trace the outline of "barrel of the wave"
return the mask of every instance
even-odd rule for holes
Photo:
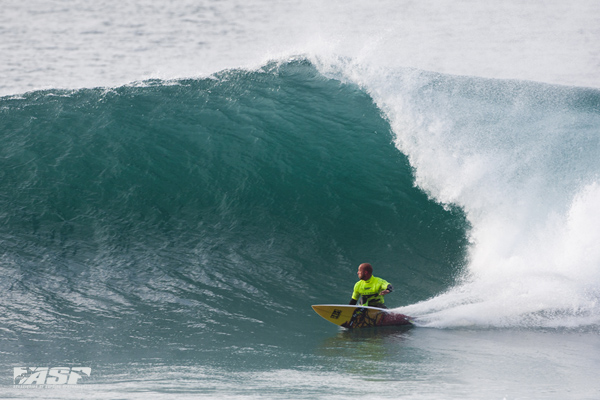
[[[387,309],[383,309],[374,307],[349,305],[323,304],[325,305],[312,305],[315,312],[328,321],[332,323],[348,329],[377,327],[390,326],[412,326],[414,323],[414,318],[403,314],[393,312]]]

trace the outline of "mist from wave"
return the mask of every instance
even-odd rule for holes
[[[450,76],[409,69],[390,70],[364,67],[354,62],[322,63],[321,70],[362,85],[390,120],[398,148],[407,155],[415,172],[416,184],[439,202],[459,206],[466,214],[471,226],[469,234],[471,244],[462,284],[444,294],[401,311],[423,315],[429,326],[597,326],[600,316],[598,305],[600,281],[599,223],[600,167],[597,156],[600,152],[600,91],[592,89],[565,87],[519,81],[506,81]]]

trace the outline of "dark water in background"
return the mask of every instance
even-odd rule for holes
[[[13,366],[87,365],[94,370],[94,394],[85,391],[87,397],[154,395],[267,396],[297,398],[374,393],[384,397],[409,396],[417,398],[476,397],[486,393],[513,395],[521,394],[511,382],[533,382],[529,393],[551,398],[559,386],[553,374],[537,379],[538,373],[554,368],[577,394],[599,394],[586,372],[570,375],[575,369],[598,370],[598,352],[595,305],[580,312],[593,322],[571,326],[576,330],[510,332],[494,330],[476,322],[483,315],[492,320],[490,308],[468,315],[479,299],[452,297],[452,289],[465,273],[467,263],[478,255],[469,248],[470,223],[485,220],[469,202],[443,207],[418,188],[408,158],[395,147],[428,146],[398,137],[398,120],[394,110],[376,106],[369,94],[356,85],[325,77],[307,61],[292,61],[252,71],[229,70],[210,78],[168,82],[158,81],[112,89],[36,92],[0,99],[0,186],[1,358],[9,385]],[[339,332],[312,312],[310,304],[348,302],[358,264],[367,261],[398,289],[385,300],[391,307],[410,306],[451,290],[430,307],[412,309],[420,316],[459,304],[471,323],[444,331],[424,328],[362,332]],[[435,98],[431,104],[414,104],[424,118],[444,108],[436,104],[457,95],[457,104],[480,103],[508,87],[473,78],[466,86],[458,78],[447,88],[441,80],[421,87],[420,98]],[[572,97],[566,116],[597,132],[598,93],[583,90]],[[513,312],[513,316],[538,314],[565,308],[551,306]],[[598,148],[598,136],[588,135],[583,155]],[[491,362],[504,381],[488,369],[489,376],[475,367]],[[556,358],[538,349],[553,348],[573,356]],[[594,159],[580,165],[586,176],[594,176]],[[527,107],[538,93],[535,85],[524,98]],[[486,85],[487,90],[458,90],[474,83]],[[598,266],[593,258],[586,275],[594,277]],[[492,97],[499,107],[517,108],[501,102],[506,96]],[[440,175],[453,172],[439,158]],[[67,396],[38,390],[33,396]],[[548,106],[534,101],[533,115]],[[585,292],[586,301],[594,302],[597,291]],[[413,164],[429,169],[413,152]],[[529,363],[519,358],[530,349]],[[457,293],[471,292],[467,283]],[[354,387],[355,379],[366,380]]]

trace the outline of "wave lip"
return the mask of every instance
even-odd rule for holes
[[[586,239],[598,237],[596,203],[600,172],[597,156],[600,150],[600,92],[591,89],[555,86],[530,82],[493,80],[450,76],[414,70],[383,71],[366,69],[351,63],[342,67],[336,72],[363,86],[390,120],[398,148],[407,155],[415,171],[416,183],[433,198],[444,204],[453,204],[464,210],[471,227],[469,233],[470,247],[462,284],[436,299],[401,310],[409,314],[431,314],[432,324],[451,326],[464,320],[483,325],[520,326],[525,319],[535,326],[594,324],[598,323],[597,293],[600,277],[597,272],[600,261],[596,247]]]

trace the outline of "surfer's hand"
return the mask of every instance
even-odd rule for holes
[[[380,292],[380,293],[378,294],[382,296],[387,294],[391,292],[390,291],[386,289],[386,290]]]

